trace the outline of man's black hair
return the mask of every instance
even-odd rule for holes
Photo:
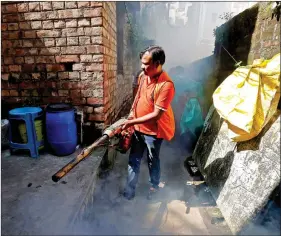
[[[149,46],[140,53],[140,59],[142,59],[143,55],[147,52],[151,53],[152,57],[152,61],[155,63],[157,60],[162,66],[165,62],[165,53],[163,49],[159,46]]]

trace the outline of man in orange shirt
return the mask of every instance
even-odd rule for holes
[[[162,67],[165,62],[165,52],[160,46],[151,46],[140,53],[140,57],[142,64],[143,74],[142,72],[139,78],[139,87],[128,119],[123,126],[123,131],[132,126],[133,126],[135,131],[132,140],[132,145],[129,157],[127,184],[123,193],[124,197],[130,200],[135,197],[135,189],[137,184],[141,160],[145,149],[147,149],[147,156],[150,179],[151,186],[148,193],[148,197],[150,200],[152,194],[158,191],[160,179],[160,162],[159,155],[160,149],[163,139],[170,140],[174,135],[175,128],[173,112],[170,105],[175,93],[174,84]]]

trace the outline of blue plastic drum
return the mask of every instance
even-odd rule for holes
[[[75,119],[75,111],[73,107],[69,104],[61,103],[56,104],[51,104],[47,106],[46,111],[46,130],[47,140],[49,144],[55,155],[60,156],[64,156],[72,154],[75,150],[77,145],[77,125]]]

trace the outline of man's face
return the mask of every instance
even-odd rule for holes
[[[145,52],[141,59],[142,65],[141,67],[144,72],[145,75],[152,77],[158,73],[158,71],[159,63],[153,63],[151,54],[149,52]]]

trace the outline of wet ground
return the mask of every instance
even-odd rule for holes
[[[126,179],[128,155],[124,155],[118,154],[114,167],[107,177],[98,180],[94,198],[94,205],[88,206],[83,220],[76,223],[72,232],[78,235],[84,234],[93,235],[103,234],[112,235],[181,235],[232,235],[213,199],[207,187],[203,181],[198,181],[190,176],[184,167],[184,162],[185,158],[180,153],[178,147],[164,142],[161,151],[161,156],[162,182],[160,190],[156,196],[151,200],[146,200],[147,192],[149,187],[148,182],[149,177],[146,156],[142,159],[141,171],[136,196],[133,200],[126,200],[119,194],[123,189]]]

